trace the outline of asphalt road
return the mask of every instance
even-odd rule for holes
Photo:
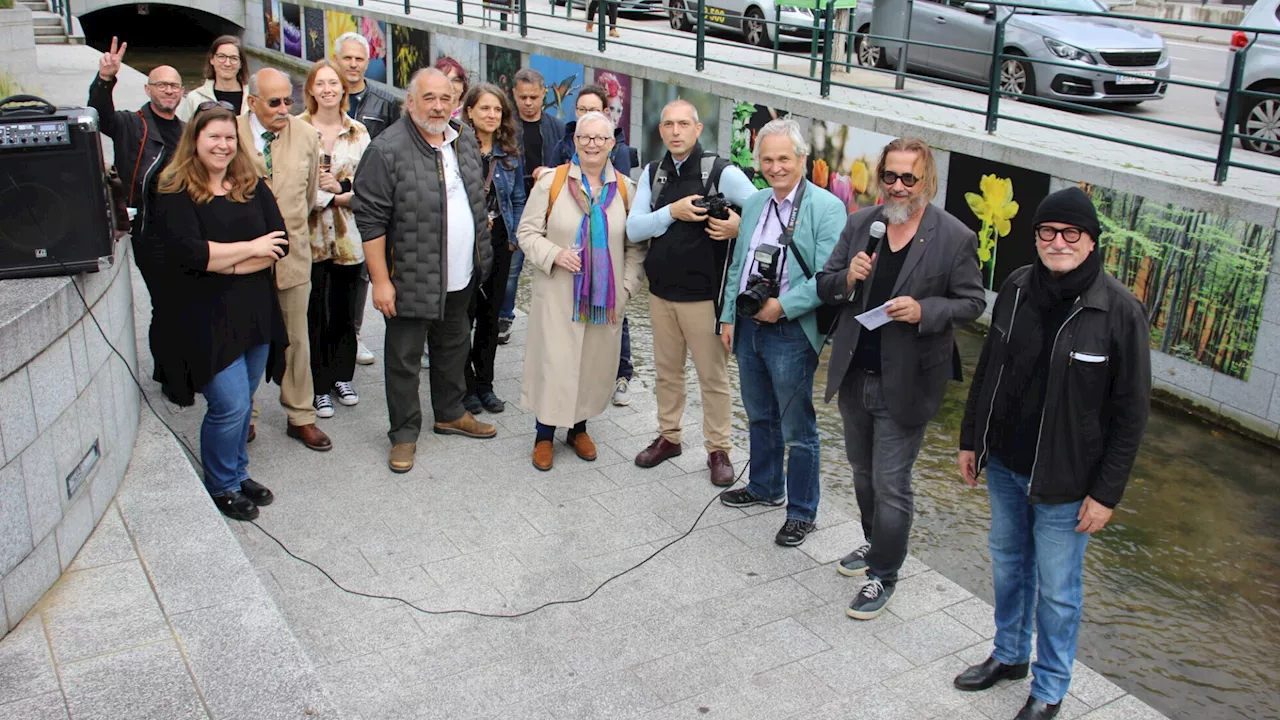
[[[1165,98],[1160,101],[1144,103],[1125,112],[1124,116],[1114,118],[1114,122],[1121,127],[1139,132],[1153,127],[1143,119],[1155,119],[1180,123],[1210,130],[1215,134],[1222,130],[1222,122],[1215,110],[1213,100],[1214,90],[1171,84]],[[1172,79],[1216,86],[1224,80],[1231,50],[1224,46],[1174,40],[1167,40],[1168,49],[1172,62]],[[1204,132],[1166,127],[1163,131],[1179,136],[1203,139],[1211,136]]]

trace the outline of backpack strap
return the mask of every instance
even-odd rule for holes
[[[567,181],[569,170],[569,164],[568,163],[557,166],[554,172],[553,181],[550,190],[548,203],[546,211],[546,217],[548,220],[552,209],[560,193]]]
[[[730,163],[727,159],[714,155],[703,155],[700,164],[700,173],[704,189],[704,197],[718,192],[718,182],[724,170]]]
[[[655,209],[661,193],[665,189],[668,179],[667,174],[660,161],[653,161],[646,167],[649,174],[651,194],[650,207],[651,212]]]

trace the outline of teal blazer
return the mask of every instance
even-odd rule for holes
[[[795,257],[788,257],[784,267],[789,289],[778,298],[784,309],[786,318],[799,322],[815,351],[820,353],[826,338],[818,333],[814,310],[824,303],[818,296],[816,277],[835,248],[848,216],[845,204],[831,193],[805,180],[806,186],[789,255],[799,252],[815,277],[807,279]],[[739,234],[727,275],[724,307],[720,319],[725,324],[737,324],[736,302],[752,236],[774,190],[766,188],[751,196],[743,207]],[[738,335],[734,333],[735,350]]]

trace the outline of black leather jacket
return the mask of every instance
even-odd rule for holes
[[[89,105],[98,112],[101,131],[113,140],[116,169],[129,194],[128,205],[139,210],[132,229],[135,236],[143,234],[159,176],[169,159],[150,104],[135,112],[117,111],[114,107],[112,92],[117,80],[104,81],[96,75],[89,90]]]
[[[396,122],[401,116],[402,103],[394,97],[390,93],[371,82],[366,82],[366,91],[355,111],[354,119],[364,124],[372,139]]]

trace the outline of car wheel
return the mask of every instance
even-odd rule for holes
[[[867,36],[870,32],[870,25],[861,27],[855,37],[855,44],[858,63],[862,67],[888,68],[889,64],[883,49],[877,46],[872,45],[870,40]]]
[[[1249,136],[1241,139],[1242,146],[1246,149],[1270,155],[1280,155],[1280,99],[1273,97],[1253,97],[1245,96],[1245,102],[1238,123],[1238,133]],[[1280,86],[1268,86],[1257,90],[1261,92],[1280,93]]]
[[[772,48],[772,41],[761,10],[755,6],[746,10],[743,25],[743,31],[746,41],[750,44],[765,48]]]
[[[1000,77],[1000,90],[1006,93],[1016,95],[1035,96],[1034,72],[1030,63],[1025,60],[1023,56],[1015,51],[1007,51],[1006,54],[1015,57],[1005,57],[1002,62]]]
[[[689,20],[684,0],[668,0],[670,26],[673,30],[686,32],[692,30],[692,25]]]

